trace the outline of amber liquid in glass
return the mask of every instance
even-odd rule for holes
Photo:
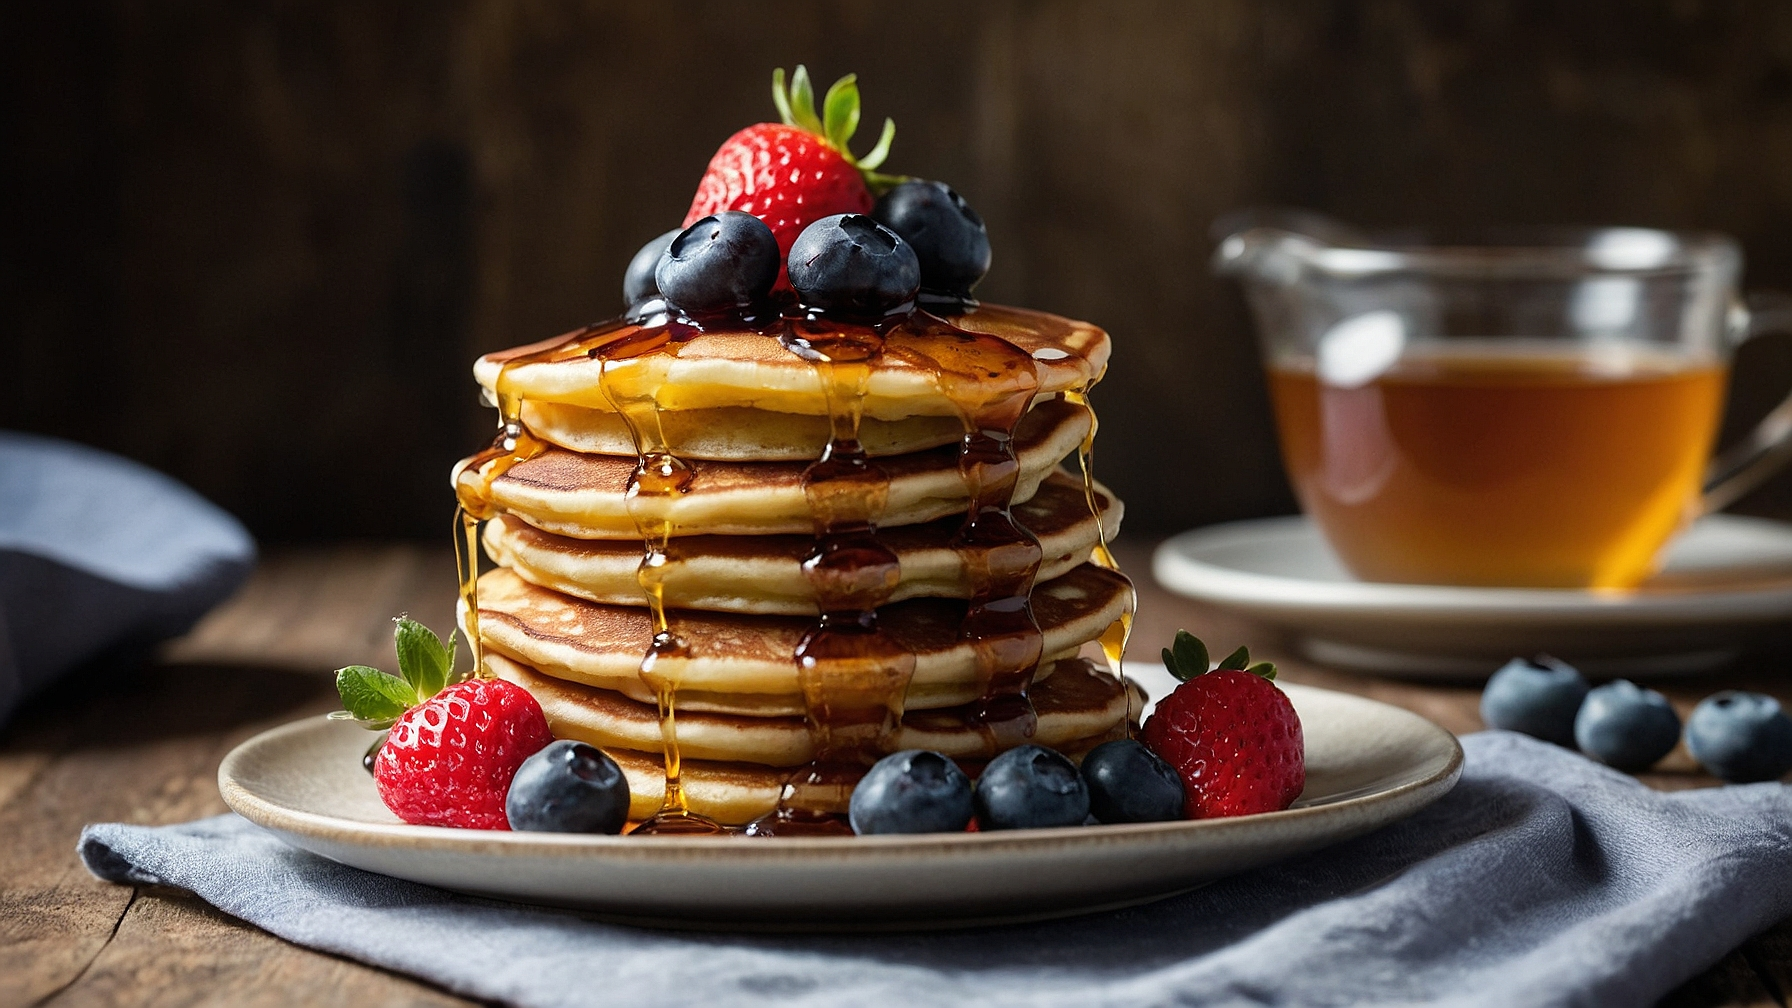
[[[1619,353],[1474,346],[1410,354],[1368,382],[1347,388],[1321,382],[1311,361],[1284,361],[1270,367],[1270,383],[1285,464],[1303,505],[1349,570],[1364,580],[1429,584],[1579,588],[1631,588],[1652,573],[1665,542],[1697,513],[1701,482],[1721,411],[1727,368],[1638,350]]]

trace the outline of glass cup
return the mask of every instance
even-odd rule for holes
[[[1242,281],[1260,335],[1285,465],[1301,503],[1348,569],[1363,580],[1425,584],[1612,589],[1631,588],[1654,572],[1665,543],[1694,518],[1732,502],[1785,461],[1792,436],[1792,396],[1772,412],[1743,442],[1711,461],[1732,351],[1743,341],[1792,322],[1785,300],[1745,306],[1736,291],[1741,252],[1727,236],[1626,228],[1515,231],[1451,241],[1362,232],[1312,214],[1254,211],[1225,220],[1214,269]]]

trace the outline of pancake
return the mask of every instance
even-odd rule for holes
[[[656,708],[612,691],[568,683],[496,655],[489,665],[495,674],[528,690],[540,703],[555,737],[577,739],[607,750],[624,749],[658,754],[663,743]],[[1127,696],[1119,681],[1082,658],[1059,660],[1048,677],[1034,685],[1030,695],[1039,720],[1030,742],[1054,748],[1106,731],[1123,722],[1128,712]],[[741,762],[778,767],[805,765],[813,756],[810,733],[804,717],[748,717],[720,714],[681,712],[674,723],[683,758]],[[994,736],[979,731],[966,707],[908,713],[891,742],[893,750],[930,749],[955,758],[989,758],[996,754]]]
[[[581,539],[639,539],[626,490],[637,463],[635,456],[593,455],[553,448],[515,465],[491,483],[490,497],[499,510],[514,514],[537,528]],[[633,501],[644,513],[673,522],[673,535],[736,535],[811,534],[815,526],[802,486],[806,462],[690,462],[693,475],[686,492],[670,497],[648,496]],[[970,494],[958,468],[958,448],[949,446],[878,461],[889,478],[887,506],[879,525],[885,528],[927,522],[965,511]],[[1020,471],[1013,501],[1025,502],[1061,459],[1078,449],[1091,424],[1088,409],[1059,399],[1037,404],[1017,425],[1014,440]]]
[[[684,759],[681,763],[681,779],[691,810],[728,826],[740,826],[773,810],[789,770],[747,763]],[[624,772],[630,789],[630,820],[642,821],[660,810],[664,800],[664,767],[661,755],[619,748],[608,752]],[[1075,762],[1096,745],[1125,735],[1123,729],[1118,726],[1105,733],[1057,747]],[[969,774],[981,772],[981,761],[959,761]],[[843,792],[834,798],[833,807],[845,809],[849,796]]]
[[[704,331],[666,352],[607,362],[581,355],[568,360],[516,364],[506,368],[506,361],[554,347],[577,336],[577,332],[481,357],[474,365],[475,379],[492,392],[502,372],[506,390],[528,401],[615,410],[598,381],[607,368],[609,389],[621,396],[651,396],[661,410],[683,411],[737,408],[820,417],[828,415],[824,382],[817,368],[788,350],[775,336],[753,330]],[[1025,309],[988,305],[950,320],[962,329],[999,336],[1034,359],[1039,393],[1083,388],[1102,375],[1110,349],[1107,334],[1093,325]],[[958,410],[942,391],[932,369],[888,351],[875,364],[865,395],[863,415],[880,421],[922,416],[957,418]],[[901,327],[890,336],[891,348],[901,347]],[[986,386],[991,395],[1003,391],[994,379]]]
[[[662,574],[665,604],[672,608],[793,615],[818,614],[814,589],[800,567],[815,543],[811,535],[773,536],[696,536],[679,539]],[[514,517],[501,515],[486,525],[483,542],[489,557],[533,583],[596,602],[642,606],[649,603],[635,576],[643,554],[639,541],[574,539],[542,531]],[[1050,473],[1030,500],[1013,508],[1016,518],[1039,539],[1043,555],[1037,580],[1056,578],[1088,560],[1104,526],[1110,540],[1118,529],[1123,507],[1102,487],[1095,496],[1103,514],[1101,527],[1089,512],[1081,479],[1061,470]],[[962,523],[961,517],[953,516],[932,522],[883,530],[878,540],[900,558],[901,580],[889,601],[921,597],[968,598],[972,590],[960,556],[947,545]]]
[[[671,449],[681,458],[711,460],[810,461],[817,458],[830,439],[830,420],[823,416],[772,412],[744,407],[713,408],[663,411],[660,416],[661,431]],[[543,440],[573,451],[599,454],[630,455],[636,450],[632,435],[620,415],[612,411],[557,403],[526,401],[521,405],[521,419],[528,429]],[[916,416],[892,420],[864,417],[858,435],[867,454],[878,457],[909,453],[958,442],[965,430],[962,421],[954,416]]]
[[[528,583],[514,572],[499,567],[479,579],[479,631],[486,650],[528,665],[549,676],[615,691],[648,704],[655,698],[639,678],[639,664],[651,640],[651,618],[646,608],[592,603]],[[760,716],[799,715],[805,710],[793,653],[814,622],[813,618],[669,610],[670,628],[688,645],[678,691],[679,709]],[[956,706],[977,697],[975,648],[959,637],[965,602],[921,597],[880,608],[879,626],[895,644],[917,657],[906,706],[912,710]],[[1050,657],[1073,652],[1082,644],[1098,638],[1131,604],[1125,577],[1087,563],[1057,578],[1034,585],[1032,609],[1043,632],[1043,655]]]

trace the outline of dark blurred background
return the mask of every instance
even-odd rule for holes
[[[989,219],[996,262],[982,295],[1097,321],[1115,335],[1115,362],[1095,399],[1104,419],[1098,471],[1129,500],[1129,529],[1151,533],[1291,509],[1241,299],[1207,272],[1210,220],[1240,204],[1293,203],[1368,225],[1606,223],[1728,230],[1744,243],[1750,286],[1792,289],[1792,5],[1781,2],[1423,2],[1419,0],[1210,0],[1206,2],[666,2],[70,0],[11,8],[1,40],[0,237],[0,426],[58,434],[123,453],[180,476],[274,542],[344,536],[446,537],[452,507],[447,468],[490,436],[468,369],[476,353],[553,334],[617,312],[621,269],[640,243],[679,222],[710,153],[734,129],[771,117],[769,70],[803,61],[823,84],[850,70],[861,74],[868,145],[886,114],[899,124],[889,170],[949,180]],[[1745,354],[1728,429],[1751,420],[1792,381],[1792,346],[1779,340]],[[1754,510],[1792,506],[1792,474],[1745,502]]]

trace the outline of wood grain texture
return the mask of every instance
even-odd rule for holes
[[[217,763],[232,746],[266,727],[337,707],[328,670],[352,660],[392,666],[390,614],[405,610],[446,627],[453,594],[453,558],[444,550],[350,546],[313,554],[274,554],[239,596],[213,613],[161,661],[141,668],[97,670],[30,702],[0,736],[0,836],[7,837],[7,856],[0,859],[0,1004],[110,1005],[463,1004],[417,982],[286,944],[184,894],[109,885],[91,878],[75,857],[74,844],[82,825],[102,821],[173,823],[226,811],[216,789]]]
[[[215,786],[216,764],[233,745],[268,726],[335,707],[328,670],[351,661],[390,665],[390,615],[406,610],[434,627],[446,626],[453,600],[453,560],[446,548],[365,544],[272,553],[244,590],[148,667],[84,675],[29,703],[0,735],[0,836],[7,837],[7,856],[0,859],[0,1004],[105,1005],[468,1004],[411,979],[293,946],[175,891],[107,885],[91,878],[75,859],[74,843],[82,825],[101,820],[168,824],[224,811]],[[1247,641],[1256,653],[1279,662],[1287,679],[1364,694],[1414,710],[1459,733],[1479,729],[1475,691],[1350,676],[1292,660],[1263,629],[1172,596],[1143,579],[1134,653],[1148,653],[1182,626],[1226,647]],[[1775,1004],[1792,976],[1792,920],[1754,938],[1668,998],[1673,1006],[1758,1006]],[[1710,786],[1713,780],[1672,762],[1644,779],[1659,787]],[[1121,542],[1121,560],[1132,572],[1148,571],[1150,543]],[[1669,686],[1677,702],[1720,684],[1703,681]]]
[[[0,39],[0,109],[14,141],[0,147],[0,348],[15,379],[0,403],[0,425],[64,434],[148,461],[193,484],[270,539],[405,535],[438,541],[449,521],[446,467],[488,436],[467,370],[475,352],[539,338],[615,312],[621,268],[638,244],[679,221],[709,154],[732,130],[770,115],[767,69],[806,61],[821,80],[859,71],[870,125],[889,114],[899,123],[893,168],[953,181],[989,219],[996,253],[986,295],[1092,319],[1115,332],[1117,353],[1103,389],[1102,467],[1141,533],[1291,509],[1246,319],[1235,293],[1208,275],[1209,221],[1242,204],[1288,202],[1370,224],[1629,223],[1728,230],[1743,239],[1755,285],[1792,289],[1792,9],[1768,0],[1433,4],[1413,0],[997,1],[982,3],[789,0],[758,4],[461,0],[393,3],[82,0],[31,8]],[[1782,392],[1792,371],[1792,340],[1747,350],[1730,433]],[[1759,493],[1755,506],[1792,503],[1792,474]]]

